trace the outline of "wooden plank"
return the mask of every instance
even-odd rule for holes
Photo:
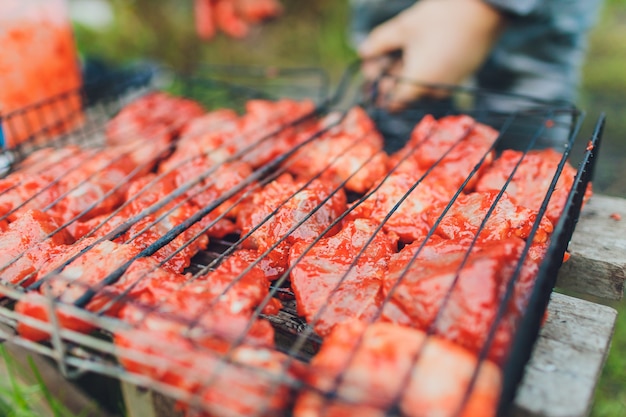
[[[626,279],[626,199],[599,195],[594,195],[584,208],[569,246],[571,257],[561,268],[559,272],[557,286],[564,289],[608,299],[622,299],[624,292],[624,283]],[[621,216],[622,220],[616,220],[612,217],[613,213]]]
[[[511,417],[584,417],[588,415],[592,404],[595,388],[608,353],[616,319],[617,312],[612,308],[560,294],[554,293],[548,308],[549,314],[547,321],[542,329],[515,400]]]

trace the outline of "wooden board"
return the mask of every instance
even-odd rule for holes
[[[626,279],[626,199],[599,195],[594,195],[583,210],[569,246],[571,257],[567,262],[563,264],[559,272],[557,286],[564,289],[608,299],[622,299],[624,292],[624,283]],[[610,216],[614,214],[621,216],[622,220],[615,220]]]
[[[592,405],[595,388],[609,350],[617,313],[614,309],[561,294],[554,293],[548,308],[549,314],[547,321],[542,329],[515,400],[511,417],[582,417],[587,416]]]

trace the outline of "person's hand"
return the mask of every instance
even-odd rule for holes
[[[194,0],[196,29],[198,36],[204,40],[211,40],[216,34],[218,29],[230,36],[236,38],[244,38],[248,33],[250,24],[255,24],[267,19],[275,17],[282,12],[282,7],[278,0]]]
[[[498,11],[480,0],[422,0],[395,17],[375,28],[360,46],[358,51],[363,61],[362,69],[365,76],[370,79],[375,79],[385,71],[396,77],[397,81],[382,80],[380,85],[381,93],[386,99],[386,106],[392,110],[399,110],[408,103],[424,96],[437,96],[442,94],[440,90],[432,90],[419,85],[401,80],[414,80],[420,82],[442,84],[460,84],[484,62],[505,24],[505,17]],[[389,53],[401,51],[400,58],[393,59]]]

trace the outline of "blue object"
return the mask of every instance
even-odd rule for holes
[[[0,148],[5,148],[5,138],[2,125],[2,119],[0,116]]]

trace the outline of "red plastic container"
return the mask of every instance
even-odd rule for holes
[[[82,118],[81,109],[81,98],[75,90],[82,85],[76,50],[68,17],[66,0],[1,0],[0,7],[0,114],[3,118],[3,127],[5,138],[5,146],[12,147],[25,140],[41,141],[64,132],[76,125]],[[59,95],[67,92],[67,96],[58,99]],[[45,102],[56,95],[57,99]]]

